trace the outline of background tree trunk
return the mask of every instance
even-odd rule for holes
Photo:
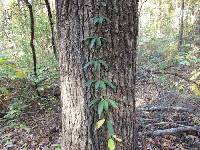
[[[85,72],[83,69],[83,65],[89,60],[93,58],[100,58],[106,61],[109,65],[109,69],[103,73],[105,75],[115,83],[117,88],[116,92],[108,91],[109,95],[115,98],[119,103],[119,108],[113,111],[112,116],[114,124],[115,132],[118,135],[123,139],[123,143],[118,143],[117,149],[122,150],[131,150],[135,149],[135,140],[134,138],[135,130],[134,126],[135,122],[135,73],[136,67],[135,63],[136,59],[136,52],[138,28],[138,21],[137,10],[138,4],[137,0],[130,1],[126,0],[109,1],[106,7],[101,6],[100,1],[95,0],[91,1],[77,0],[56,0],[57,15],[58,35],[59,41],[58,43],[60,52],[59,53],[61,80],[62,117],[63,126],[62,127],[63,139],[62,146],[63,150],[105,150],[107,143],[107,134],[105,130],[94,131],[94,128],[97,117],[96,111],[88,107],[89,100],[92,95],[85,88],[84,82],[88,79],[92,79],[92,71]],[[96,35],[106,38],[107,42],[99,52],[90,51],[84,40],[89,36],[98,36]],[[95,27],[91,22],[91,17],[95,16],[100,15],[109,18],[112,23],[99,27]]]
[[[57,55],[56,45],[55,44],[54,29],[53,16],[52,15],[51,8],[50,4],[48,0],[45,0],[45,4],[47,9],[49,21],[51,32],[51,41],[54,55],[57,61],[58,58]]]
[[[195,37],[194,41],[195,47],[196,45],[199,49],[200,47],[200,9],[198,10],[197,11],[195,15],[196,16],[195,23],[196,28],[195,29]]]
[[[181,9],[180,24],[179,31],[178,46],[178,50],[179,52],[183,51],[183,39],[184,25],[184,16],[185,2],[186,1],[182,0],[181,3]]]
[[[24,0],[24,1],[28,8],[30,16],[30,24],[31,34],[30,32],[31,36],[30,45],[32,51],[33,63],[33,69],[35,77],[37,77],[37,63],[36,52],[34,43],[35,35],[35,23],[34,19],[33,10],[31,3],[27,0]]]

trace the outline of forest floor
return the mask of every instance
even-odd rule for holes
[[[176,104],[177,100],[176,98],[170,106],[165,105],[161,105],[160,101],[149,104],[144,99],[141,105],[141,99],[137,99],[137,125],[139,142],[138,143],[138,149],[155,150],[200,150],[200,113],[199,108],[200,104],[189,101],[187,101],[182,105]],[[0,116],[0,150],[52,150],[56,149],[59,150],[61,129],[61,110],[58,98],[52,98],[55,95],[50,95],[54,92],[49,91],[46,95],[46,99],[43,99],[44,101],[39,101],[37,100],[33,101],[26,107],[15,121],[15,124],[11,124]],[[5,86],[13,87],[20,84],[4,82]],[[20,88],[18,87],[12,89],[14,93],[10,99],[13,99],[19,91],[15,90]],[[51,99],[51,103],[47,105],[44,100]]]

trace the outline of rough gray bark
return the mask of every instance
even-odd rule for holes
[[[109,70],[103,73],[116,84],[117,88],[116,92],[108,91],[109,94],[120,102],[119,108],[113,111],[112,116],[114,123],[115,132],[123,139],[122,143],[118,144],[117,150],[131,150],[135,149],[135,141],[134,137],[135,131],[134,127],[135,121],[135,71],[136,51],[138,28],[138,18],[137,10],[138,4],[137,0],[122,0],[108,1],[108,5],[105,7],[100,6],[100,0],[58,0],[56,1],[58,33],[59,58],[60,62],[61,84],[62,114],[62,132],[63,136],[62,147],[63,150],[105,150],[107,143],[107,134],[104,130],[94,131],[95,123],[97,119],[96,111],[88,107],[89,98],[93,95],[85,89],[85,84],[86,79],[91,79],[93,74],[91,70],[85,72],[82,66],[89,60],[93,58],[105,60],[109,65]],[[107,39],[107,43],[97,52],[90,51],[84,40],[89,36],[97,36],[97,35]],[[90,18],[97,15],[105,16],[110,19],[112,23],[102,26],[95,26],[90,22]]]

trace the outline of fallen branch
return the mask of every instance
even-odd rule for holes
[[[167,129],[152,131],[144,133],[143,134],[147,136],[156,136],[167,135],[180,133],[185,132],[200,132],[200,126],[182,126],[184,127],[179,127]]]
[[[170,111],[168,110],[173,111],[181,111],[192,112],[193,110],[188,108],[180,107],[167,107],[157,106],[153,106],[151,107],[147,107],[137,108],[137,110],[142,111]]]
[[[145,70],[149,73],[156,74],[171,75],[177,77],[181,79],[190,83],[191,83],[195,84],[199,86],[199,84],[197,82],[184,77],[184,76],[181,75],[177,73],[169,72],[162,71],[150,70]]]
[[[149,124],[156,123],[160,120],[158,119],[153,119],[143,118],[139,118],[138,123],[139,121],[139,125],[145,128],[146,128],[146,124]]]
[[[168,125],[178,125],[176,123],[172,122],[156,122],[158,123],[154,123],[146,125],[145,128],[147,128],[152,126],[156,127],[155,126]]]

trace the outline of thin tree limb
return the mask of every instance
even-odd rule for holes
[[[148,73],[157,74],[171,75],[175,76],[186,81],[190,83],[196,84],[198,87],[199,85],[197,82],[184,77],[181,75],[177,73],[162,71],[158,71],[150,70],[146,70]]]
[[[45,0],[45,4],[47,9],[49,21],[50,26],[51,30],[51,38],[53,39],[51,39],[54,55],[57,60],[58,60],[56,47],[55,44],[54,30],[53,25],[53,19],[50,5],[48,0]]]
[[[181,7],[181,11],[180,26],[179,32],[178,47],[178,51],[182,51],[183,39],[184,25],[184,12],[185,2],[186,1],[182,0]]]
[[[25,3],[29,10],[30,18],[30,22],[31,34],[30,47],[31,45],[33,59],[34,69],[33,67],[35,77],[37,77],[37,63],[36,52],[34,42],[35,33],[34,32],[34,24],[35,26],[34,22],[34,18],[33,11],[31,3],[30,4],[28,0],[24,0]]]
[[[34,75],[37,79],[37,60],[35,47],[34,43],[35,35],[35,23],[34,19],[33,10],[31,3],[27,0],[24,0],[25,3],[29,10],[30,18],[30,23],[31,35],[30,46],[32,50],[33,63],[33,67]],[[35,84],[35,88],[38,96],[41,96],[38,90],[38,86],[36,82]]]

